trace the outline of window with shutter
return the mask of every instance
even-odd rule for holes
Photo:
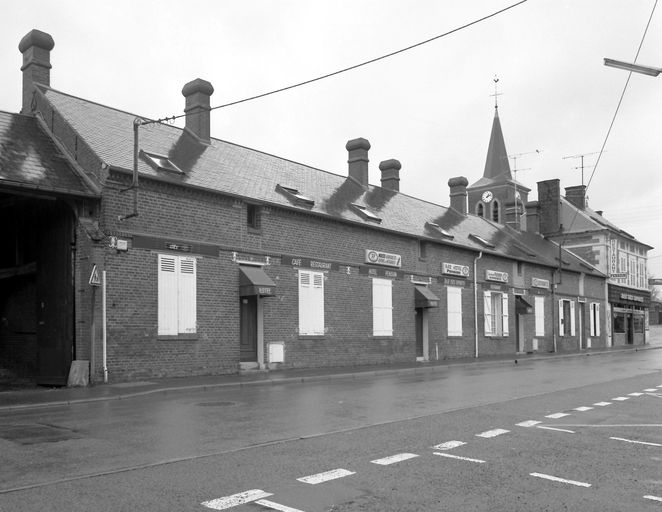
[[[484,330],[485,336],[494,336],[494,330],[493,328],[494,324],[492,312],[492,303],[491,292],[486,291],[484,294]]]
[[[570,305],[570,334],[571,336],[575,336],[575,302],[573,301],[568,301]]]
[[[502,336],[509,336],[509,320],[508,295],[505,293],[502,294],[502,313],[501,317],[502,327]]]
[[[544,297],[540,296],[535,296],[535,335],[538,336],[545,336],[544,319],[544,309],[545,301]]]
[[[373,284],[372,288],[373,292],[373,335],[378,336],[393,336],[392,315],[392,281],[385,279],[373,278]]]
[[[508,295],[498,292],[484,291],[484,310],[485,332],[485,336],[508,336],[509,332],[508,323]]]
[[[197,302],[196,297],[196,260],[192,258],[179,257],[180,267],[178,290],[179,295],[178,300],[178,333],[193,333],[197,332],[196,317]]]
[[[449,287],[447,289],[447,309],[448,331],[448,336],[462,336],[462,288],[458,287]]]
[[[324,273],[318,272],[299,270],[299,334],[304,335],[324,335]]]
[[[590,336],[600,336],[600,303],[591,303],[590,308]]]
[[[197,332],[197,319],[196,262],[195,258],[160,254],[158,258],[158,323],[157,334],[162,335],[174,335]]]

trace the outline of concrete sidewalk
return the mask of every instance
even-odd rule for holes
[[[306,382],[400,374],[439,371],[449,367],[506,364],[555,358],[574,357],[646,350],[662,348],[662,325],[651,326],[650,337],[646,345],[604,348],[558,353],[514,354],[505,356],[442,360],[422,363],[415,362],[398,364],[307,369],[295,369],[247,372],[238,374],[210,376],[198,376],[154,379],[135,382],[99,384],[87,387],[69,388],[30,388],[4,391],[0,391],[0,411],[15,410],[112,400],[120,400],[160,393],[164,394],[197,390],[203,390],[233,386],[272,385],[281,383]]]

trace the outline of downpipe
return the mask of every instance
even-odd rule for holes
[[[482,258],[484,252],[480,251],[478,255],[473,262],[473,277],[474,299],[474,338],[475,336],[474,345],[474,357],[478,359],[478,301],[477,278],[477,264],[478,260]]]

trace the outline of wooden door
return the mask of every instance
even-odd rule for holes
[[[257,296],[246,296],[240,298],[240,362],[253,362],[257,361]]]

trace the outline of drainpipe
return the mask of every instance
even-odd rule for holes
[[[552,309],[551,307],[552,315],[552,322],[553,344],[553,352],[556,353],[557,351],[557,330],[558,324],[555,313],[558,306],[556,300],[555,291],[557,286],[556,279],[556,270],[551,270],[552,294]]]
[[[473,262],[473,276],[474,298],[474,318],[475,350],[474,357],[478,359],[478,301],[477,278],[477,261],[482,258],[483,253],[481,250],[478,255]]]
[[[102,275],[102,356],[103,378],[104,383],[108,382],[107,353],[107,316],[106,287],[106,270],[102,270]]]

